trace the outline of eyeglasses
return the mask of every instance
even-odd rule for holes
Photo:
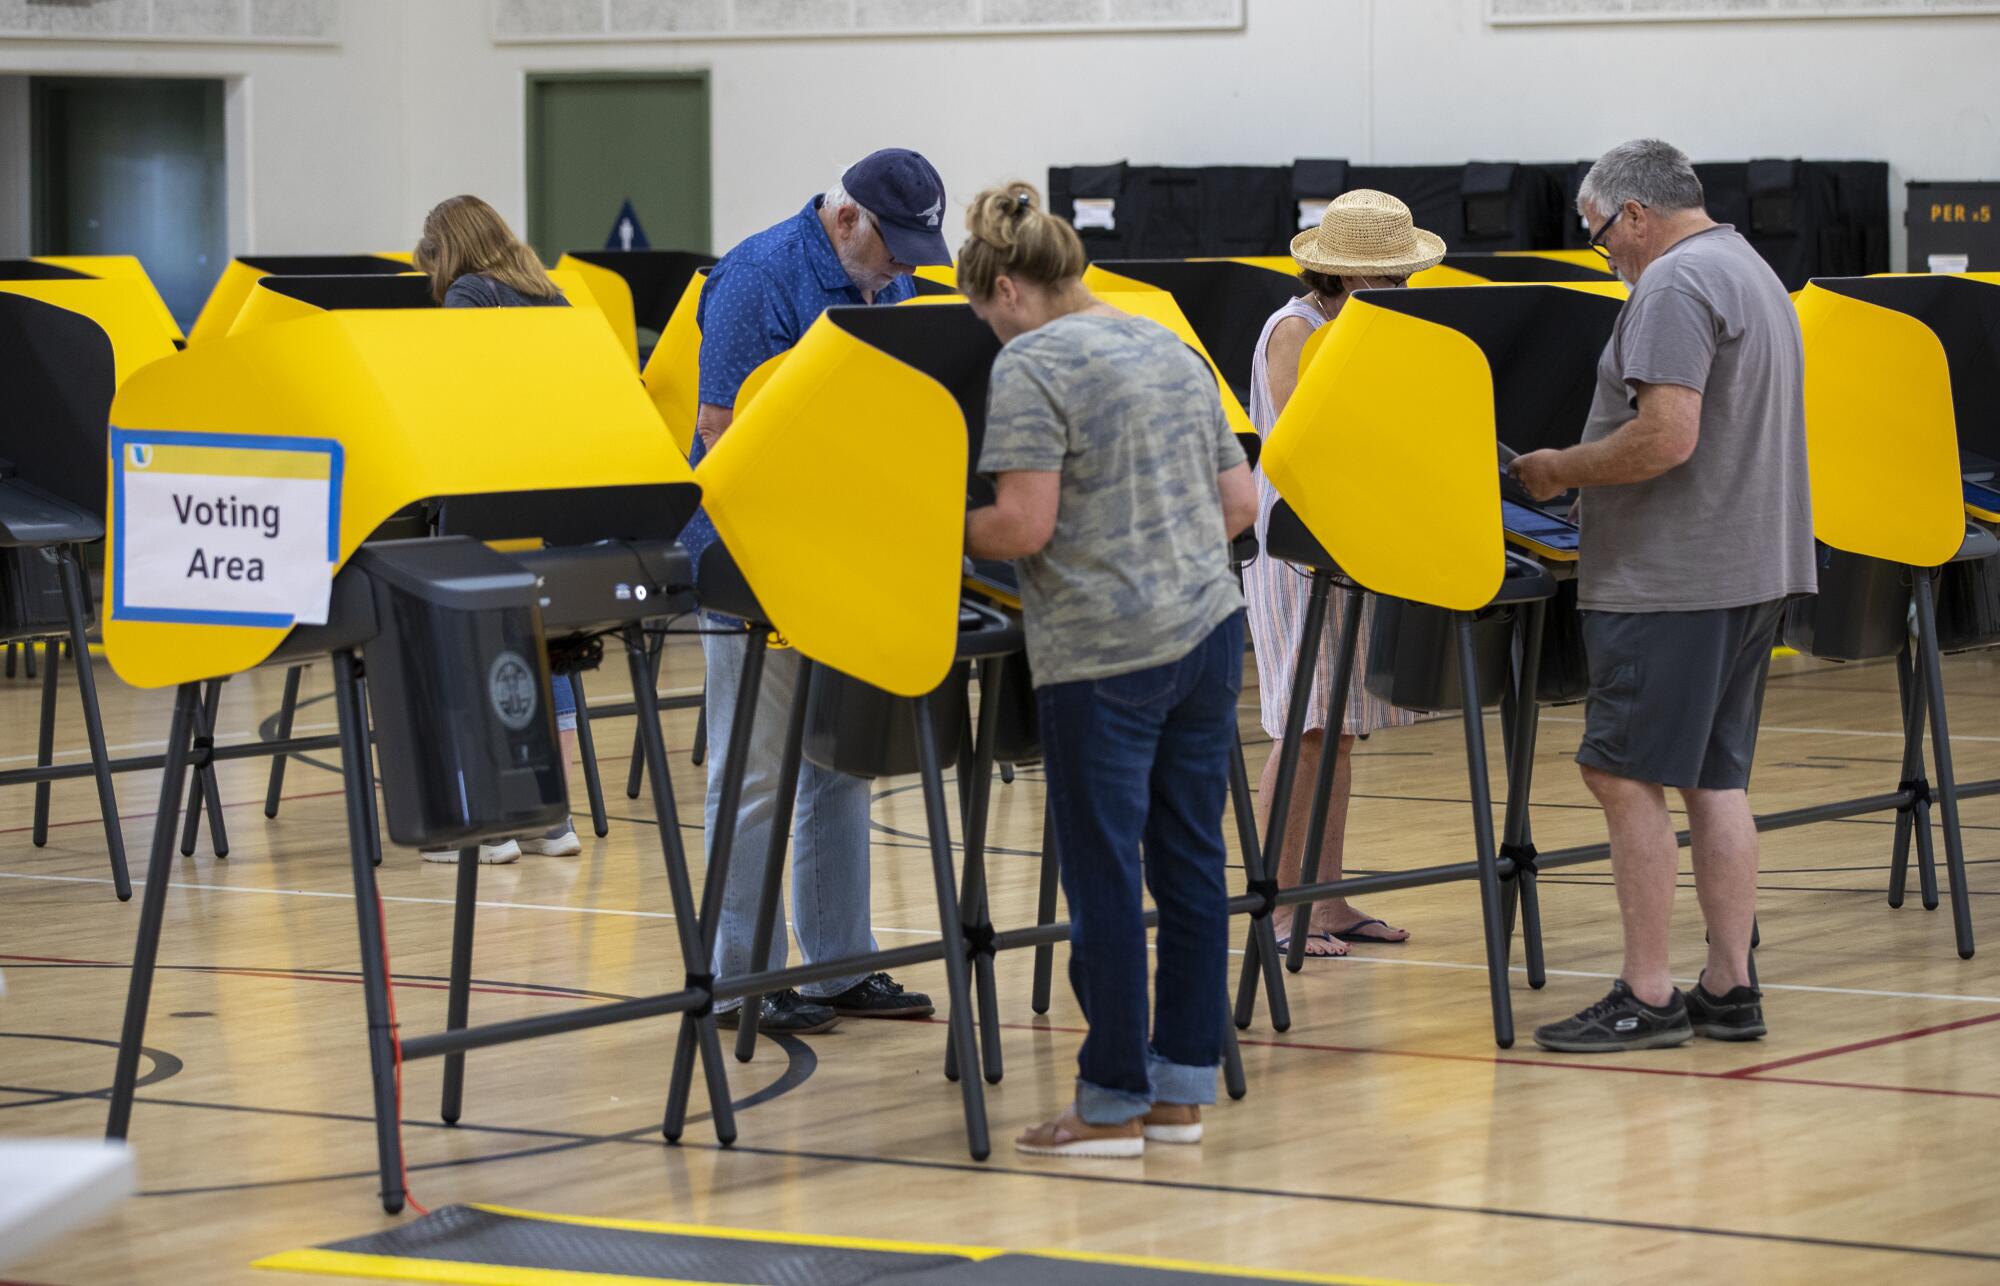
[[[1367,277],[1360,278],[1364,289],[1390,289],[1407,287],[1408,281],[1407,277],[1396,277],[1390,276],[1381,278]]]
[[[1624,211],[1622,205],[1592,233],[1587,242],[1588,247],[1608,261],[1611,257],[1611,252],[1602,240]],[[1647,208],[1641,202],[1641,208]]]

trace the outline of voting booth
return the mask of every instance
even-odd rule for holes
[[[1988,485],[2000,452],[2000,275],[1967,275],[1818,279],[1797,299],[1805,351],[1805,397],[1816,538],[1820,546],[1820,594],[1787,610],[1785,640],[1809,653],[1844,660],[1894,656],[1902,695],[1905,742],[1890,873],[1889,902],[1901,905],[1914,841],[1924,906],[1938,907],[1929,806],[1937,804],[1950,876],[1955,942],[1961,958],[1973,955],[1974,943],[1958,813],[1960,799],[2000,792],[2000,782],[1958,783],[1953,770],[1940,653],[2000,642],[1990,604],[2000,546],[1990,525],[2000,506]],[[1929,780],[1922,747],[1928,722],[1936,780]]]
[[[429,278],[420,274],[343,274],[288,276],[270,273],[254,281],[228,333],[234,335],[329,312],[438,308]],[[450,505],[428,497],[387,518],[376,530],[375,539],[442,534],[473,534],[482,539],[540,539],[549,523],[561,520],[562,501],[506,494],[475,500],[461,499]],[[556,669],[572,684],[583,773],[594,834],[607,835],[609,822],[594,745],[592,711],[583,692],[582,668],[594,668],[602,650],[563,656]],[[576,273],[558,269],[549,275],[577,310],[600,315],[596,300]],[[280,738],[290,738],[304,665],[288,669],[276,727]],[[278,816],[287,759],[277,754],[270,768],[264,811],[267,818]],[[635,707],[628,703],[599,709],[599,717],[634,713]],[[193,852],[192,821],[183,855]],[[507,524],[526,518],[528,530],[516,530]],[[200,801],[191,794],[190,817],[200,808]],[[448,508],[455,521],[441,526]],[[636,800],[640,793],[636,782],[628,794]],[[214,712],[204,706],[204,715],[213,723]],[[644,752],[635,738],[634,756]]]
[[[391,1212],[402,1206],[396,1063],[373,867],[381,859],[372,755],[382,755],[381,812],[397,844],[461,844],[447,1031],[400,1041],[400,1058],[446,1057],[445,1120],[458,1119],[467,1049],[636,1017],[623,1006],[590,1007],[516,1024],[467,1027],[479,839],[546,824],[565,810],[548,690],[544,638],[617,636],[624,641],[656,782],[655,806],[684,959],[697,978],[705,962],[645,659],[642,618],[692,607],[692,573],[674,538],[700,501],[699,489],[589,309],[377,310],[327,312],[214,340],[152,366],[125,387],[113,407],[105,640],[114,669],[134,686],[178,688],[107,1133],[126,1134],[171,868],[180,772],[209,750],[194,738],[203,685],[256,666],[332,657],[383,1198]],[[372,541],[386,519],[419,498],[460,501],[561,492],[565,504],[520,520],[567,544],[506,554],[465,535]],[[720,1058],[710,1059],[718,1135],[734,1138]],[[653,1015],[707,1005],[705,985],[652,1000]]]
[[[87,635],[95,611],[82,550],[104,538],[108,414],[119,380],[173,353],[172,341],[137,285],[125,280],[59,277],[0,282],[0,370],[9,396],[0,400],[0,642],[43,647],[41,708],[34,768],[0,771],[0,784],[34,784],[36,792],[31,840],[38,848],[47,842],[52,782],[83,775],[95,778],[116,896],[125,901],[131,894],[112,773],[131,764],[112,760],[104,736]],[[53,761],[59,668],[63,642],[74,660],[90,756],[89,764],[56,765]]]
[[[1531,986],[1544,982],[1529,801],[1539,703],[1574,698],[1583,686],[1580,648],[1548,645],[1574,627],[1573,577],[1578,534],[1552,505],[1538,506],[1503,474],[1513,453],[1576,443],[1588,416],[1596,359],[1618,313],[1618,288],[1603,280],[1570,284],[1360,291],[1333,322],[1315,332],[1302,359],[1300,384],[1266,445],[1264,468],[1281,495],[1267,534],[1267,552],[1311,573],[1307,612],[1265,852],[1282,845],[1309,695],[1334,586],[1347,588],[1334,681],[1336,724],[1357,666],[1372,693],[1409,708],[1462,712],[1474,795],[1484,801],[1486,752],[1480,710],[1501,705],[1509,785],[1504,827],[1497,847],[1484,802],[1475,809],[1475,862],[1318,884],[1316,860],[1330,809],[1333,756],[1323,757],[1308,819],[1304,882],[1279,898],[1295,908],[1290,969],[1302,966],[1307,904],[1321,897],[1474,878],[1481,886],[1496,1040],[1513,1040],[1506,963],[1512,920],[1520,913]],[[1249,1022],[1252,960],[1246,960],[1236,1018]],[[1362,612],[1373,612],[1371,655],[1357,656]]]

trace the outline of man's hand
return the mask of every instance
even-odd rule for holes
[[[1536,501],[1549,500],[1570,488],[1561,475],[1561,451],[1544,449],[1517,456],[1510,465],[1510,471]]]
[[[726,408],[704,403],[699,405],[695,425],[695,432],[707,449],[712,449],[733,420],[734,408]]]

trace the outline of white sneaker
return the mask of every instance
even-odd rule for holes
[[[522,851],[538,855],[559,856],[575,856],[582,852],[582,844],[574,828],[572,819],[566,819],[562,825],[539,836],[522,840],[519,846]]]
[[[484,844],[479,845],[478,861],[482,864],[508,864],[518,860],[522,852],[521,846],[514,840],[510,839],[498,845]],[[420,855],[424,861],[443,864],[456,864],[459,859],[459,850],[455,849],[421,850]]]

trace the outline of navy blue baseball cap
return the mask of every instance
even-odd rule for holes
[[[952,261],[941,227],[947,201],[943,181],[934,167],[919,152],[893,148],[876,151],[851,166],[842,177],[842,188],[873,217],[893,259],[909,266],[949,265]]]

